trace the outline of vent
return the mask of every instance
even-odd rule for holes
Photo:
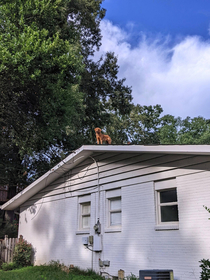
[[[139,273],[139,280],[174,280],[173,274],[173,270],[140,270]]]

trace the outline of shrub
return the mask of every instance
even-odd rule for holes
[[[3,263],[1,267],[2,269],[2,270],[6,271],[16,269],[18,268],[18,265],[14,262],[10,262],[12,263]]]
[[[18,243],[16,244],[13,257],[13,261],[20,267],[28,266],[31,265],[32,250],[32,246],[25,240],[24,240],[22,236],[21,236]]]
[[[126,279],[129,280],[138,280],[139,278],[135,276],[135,275],[131,273],[131,275],[127,276]]]
[[[78,267],[75,267],[71,269],[71,273],[73,273],[75,275],[81,275],[85,277],[86,276],[92,277],[90,278],[92,279],[101,279],[100,275],[98,273],[91,269],[82,269]]]
[[[203,280],[209,280],[210,278],[210,263],[209,259],[203,259],[200,261],[201,265],[200,266],[202,270],[201,273],[200,279]]]

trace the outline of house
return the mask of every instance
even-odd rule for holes
[[[91,268],[105,275],[117,276],[119,269],[124,270],[125,276],[131,273],[138,275],[140,270],[154,269],[173,270],[175,280],[188,280],[199,279],[200,275],[199,260],[210,258],[210,227],[209,214],[202,205],[210,207],[210,146],[172,145],[161,146],[117,145],[92,145],[81,147],[17,195],[3,205],[1,209],[8,210],[20,209],[20,218],[19,233],[35,248],[35,264],[43,264],[55,259],[67,265],[71,264],[84,268]]]

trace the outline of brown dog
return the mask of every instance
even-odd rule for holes
[[[99,144],[102,144],[104,142],[108,144],[111,144],[111,139],[109,135],[105,135],[101,133],[101,129],[99,128],[95,128],[94,131],[95,129],[97,144],[101,143]]]

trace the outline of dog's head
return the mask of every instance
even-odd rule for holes
[[[98,128],[93,129],[95,130],[95,133],[100,133],[101,131],[101,129],[97,127]]]

